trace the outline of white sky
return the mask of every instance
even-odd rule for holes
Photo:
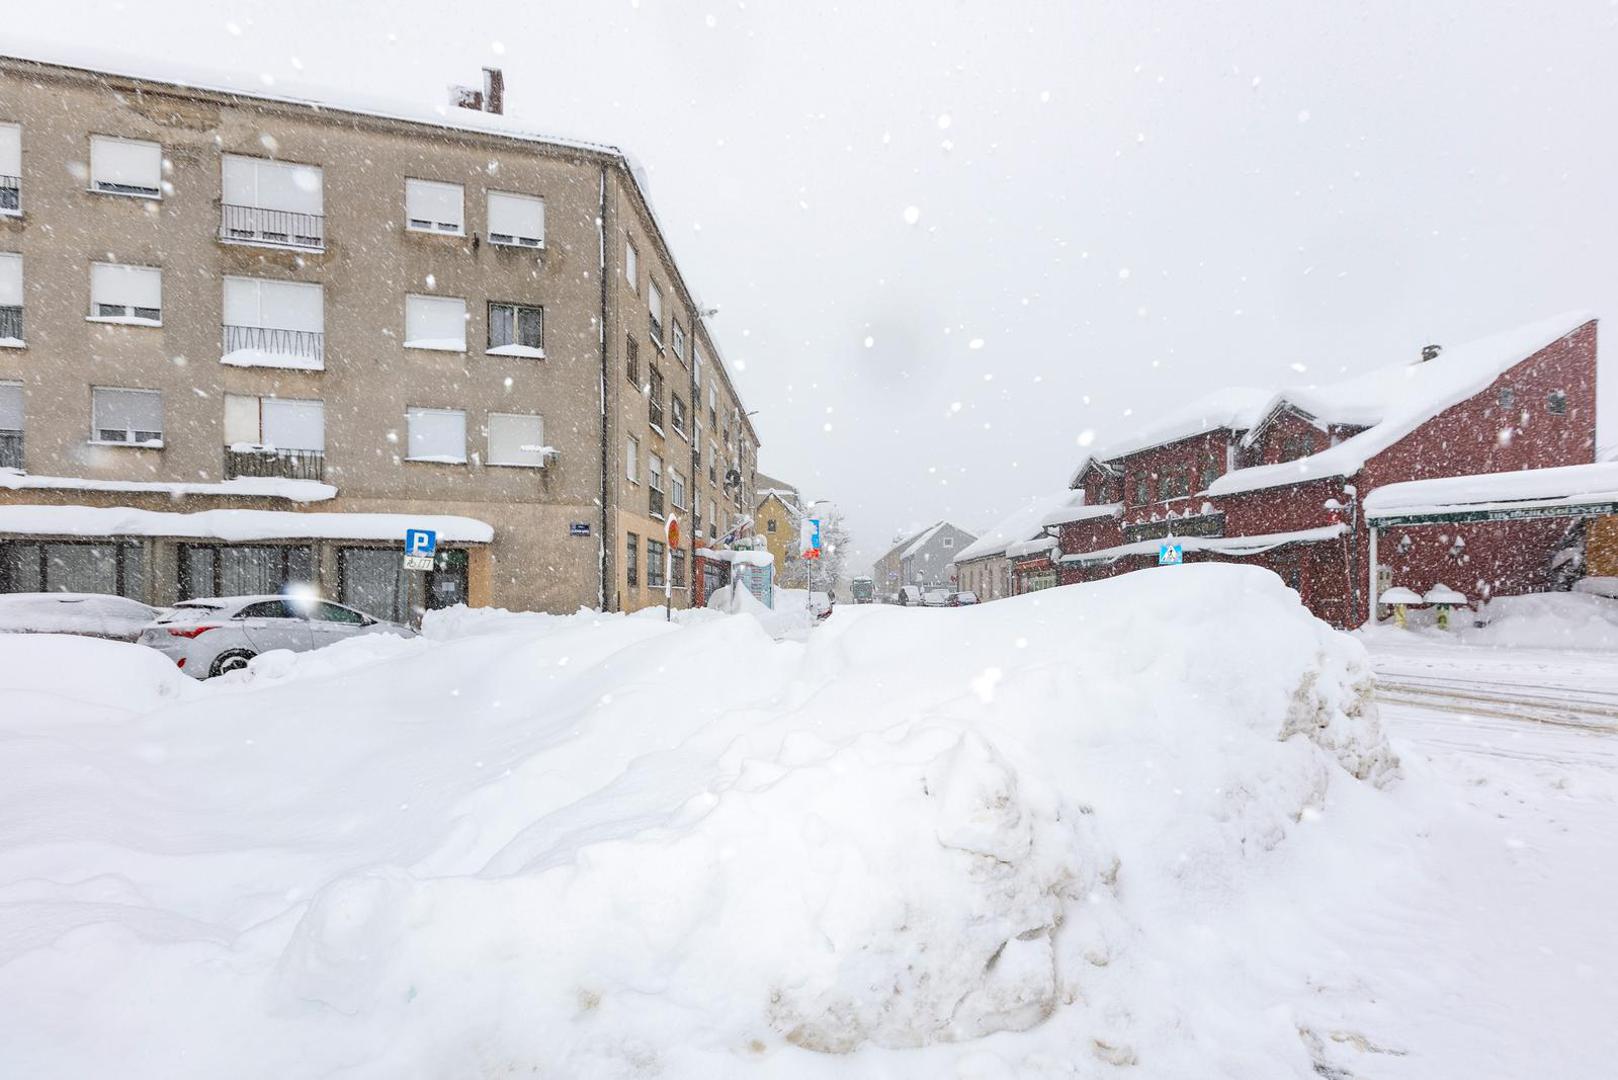
[[[899,531],[945,516],[975,532],[1011,510],[1023,496],[1063,486],[1087,430],[1103,443],[1151,410],[1229,383],[1272,385],[1324,380],[1412,356],[1423,341],[1457,342],[1574,307],[1613,314],[1618,225],[1618,8],[1607,2],[1282,4],[1251,2],[1060,3],[520,2],[245,0],[223,3],[57,0],[24,6],[21,37],[369,92],[438,105],[449,82],[475,83],[485,63],[506,69],[509,113],[540,130],[620,144],[639,158],[683,269],[705,302],[723,309],[712,324],[763,437],[762,467],[845,509],[863,566]]]

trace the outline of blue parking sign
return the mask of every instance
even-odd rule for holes
[[[405,536],[405,554],[415,556],[433,556],[436,552],[436,531],[421,529],[407,529]]]

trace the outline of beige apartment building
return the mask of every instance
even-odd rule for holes
[[[416,118],[393,114],[0,56],[0,591],[110,591],[162,604],[187,595],[271,591],[299,579],[385,618],[460,601],[538,610],[631,609],[662,600],[665,517],[684,519],[673,602],[684,606],[693,547],[747,526],[759,440],[627,160],[619,150],[508,131],[502,117],[457,108]],[[438,532],[437,570],[407,573],[400,561],[405,527]]]

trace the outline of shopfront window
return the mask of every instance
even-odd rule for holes
[[[209,596],[237,596],[280,593],[289,583],[312,583],[315,577],[313,551],[309,545],[184,545],[180,550],[178,569],[178,588],[181,599]]]
[[[145,600],[145,570],[143,550],[139,543],[123,542],[82,543],[72,542],[9,541],[0,543],[0,592],[76,592],[118,595]]]

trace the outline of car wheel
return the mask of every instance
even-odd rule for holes
[[[216,677],[232,671],[244,669],[256,654],[249,650],[237,649],[227,651],[216,657],[210,668],[210,677]]]

